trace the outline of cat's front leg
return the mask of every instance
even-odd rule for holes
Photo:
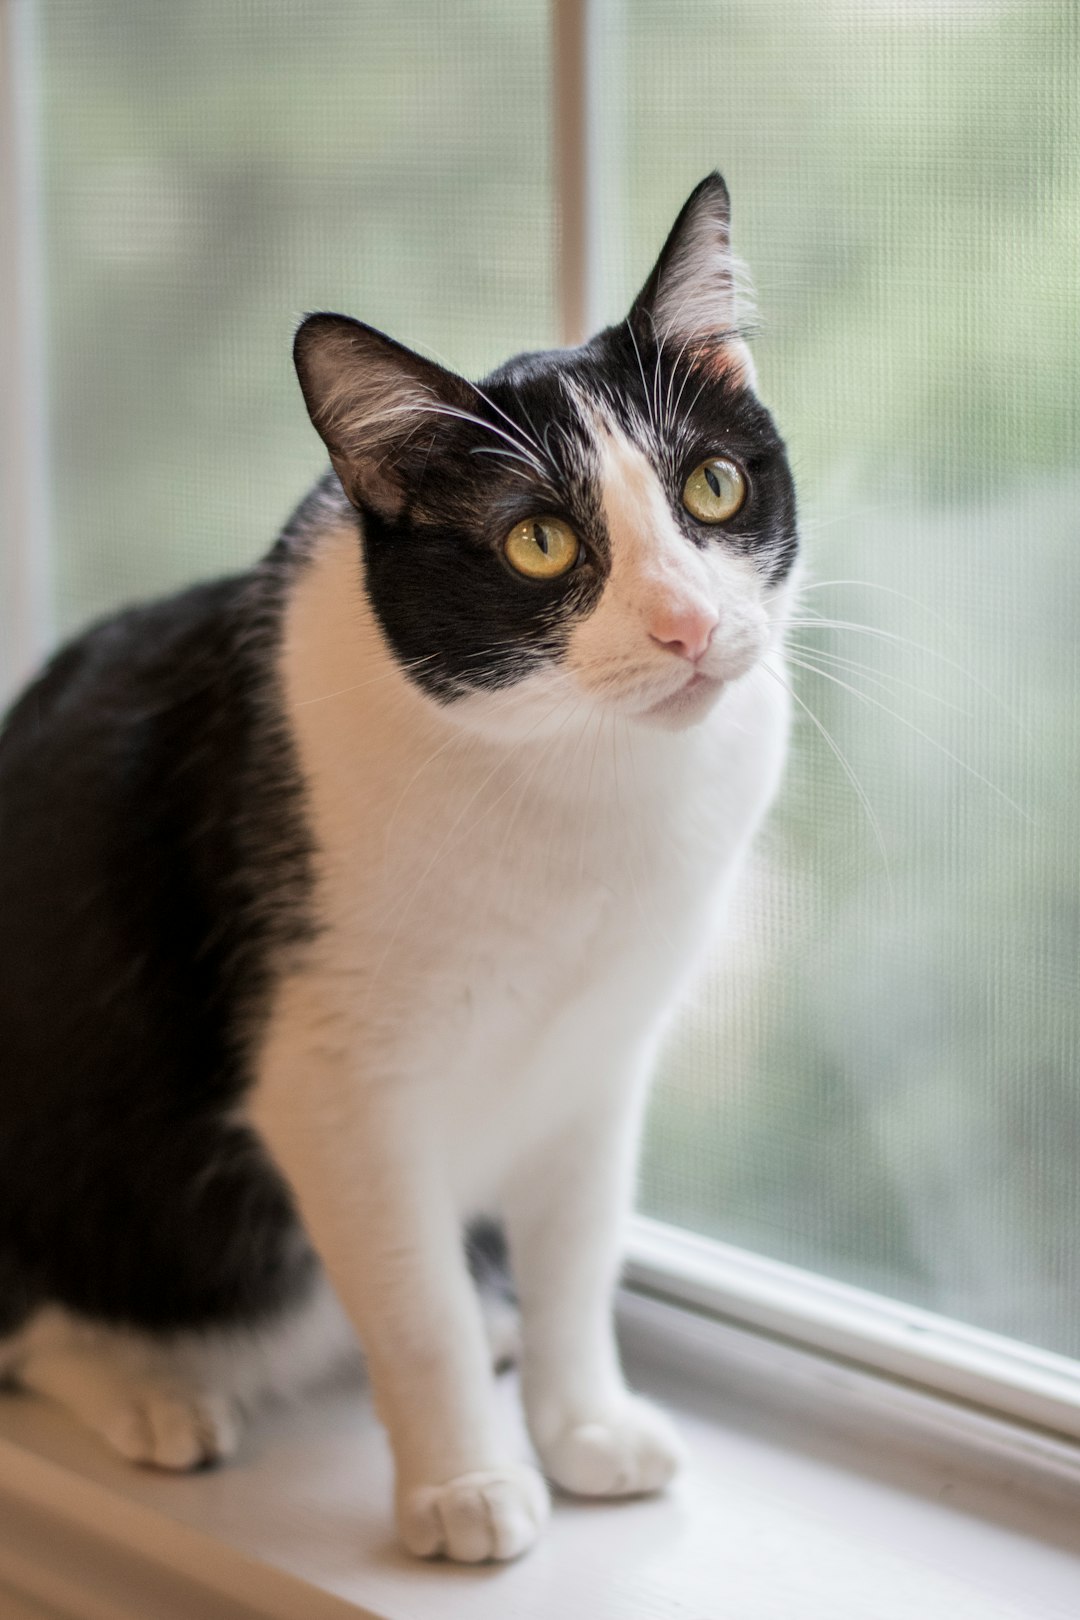
[[[302,1219],[362,1343],[377,1409],[387,1429],[395,1461],[397,1522],[402,1541],[415,1554],[473,1562],[514,1558],[531,1545],[548,1514],[547,1488],[534,1467],[514,1459],[499,1430],[488,1344],[478,1301],[465,1261],[459,1219],[449,1192],[444,1153],[424,1099],[403,1076],[358,1074],[358,1057],[347,1030],[296,988],[289,1014],[275,1021],[252,1106],[253,1118],[294,1192]]]
[[[673,1425],[661,1411],[626,1388],[614,1334],[613,1307],[625,1225],[631,1203],[641,1103],[641,1087],[623,1088],[598,1098],[547,1147],[533,1174],[522,1174],[506,1202],[506,1219],[522,1311],[523,1341],[522,1384],[530,1432],[548,1477],[566,1491],[587,1496],[623,1496],[655,1491],[666,1484],[682,1461],[683,1449]]]

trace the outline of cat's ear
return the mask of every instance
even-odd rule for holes
[[[713,172],[700,182],[684,204],[649,277],[632,308],[631,318],[662,344],[722,340],[727,337],[735,344],[740,319],[738,265],[731,248],[731,210],[727,186],[719,173]]]
[[[299,327],[294,343],[294,363],[311,420],[324,442],[346,493],[354,505],[368,505],[388,517],[398,514],[407,496],[396,454],[425,418],[445,406],[457,411],[475,409],[474,391],[465,380],[410,350],[375,329],[340,314],[310,314]]]

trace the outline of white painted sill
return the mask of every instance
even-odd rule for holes
[[[626,1279],[641,1291],[900,1380],[1080,1443],[1080,1362],[1015,1341],[655,1220],[637,1215],[632,1226]]]
[[[396,1552],[389,1519],[389,1464],[384,1440],[361,1388],[340,1388],[258,1423],[233,1467],[177,1479],[129,1469],[57,1411],[27,1396],[0,1399],[0,1620],[346,1620],[778,1620],[1076,1620],[1080,1612],[1080,1449],[1063,1437],[1014,1423],[738,1325],[626,1290],[620,1304],[624,1344],[632,1379],[678,1413],[693,1454],[688,1475],[663,1499],[610,1505],[559,1502],[545,1542],[515,1567],[474,1570],[413,1563]],[[503,1389],[511,1422],[515,1393],[509,1380]]]

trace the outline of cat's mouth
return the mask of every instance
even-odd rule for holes
[[[719,693],[725,683],[721,678],[697,671],[674,692],[638,712],[641,717],[665,721],[691,721],[704,711]]]

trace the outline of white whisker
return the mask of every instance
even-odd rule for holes
[[[851,694],[864,705],[876,707],[917,735],[976,780],[988,788],[1028,823],[1034,825],[1033,818],[1001,789],[989,779],[924,730],[877,698],[856,688],[835,675],[789,653],[787,660],[832,682]]]
[[[527,462],[542,477],[546,476],[544,467],[540,461],[521,441],[516,439],[495,424],[488,422],[473,413],[455,407],[440,405],[419,405],[413,408],[417,414],[439,416],[463,421],[472,424],[501,438]]]
[[[466,385],[506,422],[523,441],[521,448],[525,449],[528,442],[532,448],[539,456],[541,448],[519,424],[502,409],[478,383],[470,382]],[[428,345],[428,352],[447,372],[454,373],[454,367],[444,358]],[[535,434],[535,426],[525,413]]]
[[[837,760],[856,794],[871,827],[882,858],[887,884],[891,899],[896,900],[887,850],[879,822],[868,797],[857,776],[837,743],[828,730],[788,682],[766,662],[760,662],[750,673],[755,674],[760,670],[772,678],[785,689],[811,721]]]
[[[433,653],[406,663],[397,663],[366,680],[311,698],[301,700],[293,706],[298,709],[331,700],[382,682],[395,676],[409,673],[413,669],[417,669],[441,655]]]
[[[647,411],[649,408],[649,390],[641,354],[633,328],[632,321],[629,316],[624,323],[633,346],[642,382]],[[654,433],[656,430],[656,423],[649,415]]]
[[[990,687],[964,666],[934,648],[894,632],[852,621],[829,619],[812,613],[808,617],[779,620],[775,622],[779,628],[843,629],[877,638],[926,655],[954,670],[985,693],[1015,725],[1020,726],[1019,718]]]
[[[471,449],[470,454],[493,456],[515,461],[519,463],[535,474],[535,468],[534,463],[518,452],[502,446],[491,447],[483,446],[478,446]]]
[[[794,639],[789,638],[785,646],[802,654],[859,674],[861,678],[885,690],[889,690],[891,686],[898,686],[965,717],[970,719],[970,712],[946,698],[941,693],[906,680],[890,671],[883,671],[861,661],[839,655]]]
[[[875,581],[851,579],[812,580],[800,585],[797,592],[799,597],[811,591],[829,588],[852,587],[871,589],[896,597],[907,602],[934,619],[953,635],[958,637],[958,632],[955,626],[941,614],[917,597],[893,587]]]

